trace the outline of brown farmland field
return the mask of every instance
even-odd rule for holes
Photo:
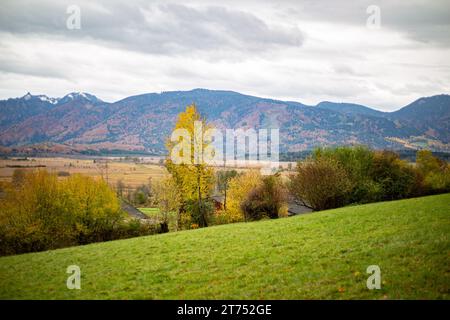
[[[64,172],[71,174],[79,173],[94,177],[102,177],[108,181],[111,185],[116,185],[118,180],[122,180],[124,184],[132,188],[135,188],[140,185],[148,183],[150,178],[157,178],[168,174],[164,166],[159,163],[161,158],[153,157],[139,158],[139,162],[122,158],[111,157],[109,158],[68,158],[64,157],[36,158],[28,157],[30,158],[22,158],[0,159],[0,181],[9,181],[11,178],[15,169],[32,170],[37,170],[42,169],[56,174]],[[61,174],[61,179],[64,179],[64,174]]]
[[[32,170],[46,170],[53,173],[59,174],[60,179],[64,179],[68,172],[70,175],[78,173],[98,178],[103,177],[111,186],[115,186],[120,179],[128,188],[133,189],[144,184],[148,184],[150,178],[160,178],[168,174],[162,162],[163,157],[130,157],[126,158],[120,157],[57,157],[38,157],[16,158],[0,159],[0,181],[10,181],[15,169]],[[246,165],[242,163],[238,163],[236,167],[231,166],[226,169],[234,169],[241,172],[251,168],[258,168],[257,164],[250,163]],[[279,165],[285,170],[287,170],[289,162],[280,162]],[[216,170],[223,170],[223,166],[217,166]],[[283,176],[289,175],[289,171],[284,171]],[[295,168],[295,162],[291,162],[292,168]]]

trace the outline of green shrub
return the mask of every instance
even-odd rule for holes
[[[379,198],[380,187],[367,176],[373,165],[374,157],[374,152],[363,146],[350,147],[342,146],[343,147],[329,148],[317,148],[313,153],[313,159],[328,159],[337,162],[345,171],[352,185],[348,195],[348,201],[352,203],[365,203],[375,201]]]
[[[450,192],[450,170],[448,169],[441,172],[430,172],[424,179],[425,186],[429,189],[429,193],[439,193]]]
[[[291,179],[291,193],[295,198],[316,210],[340,206],[350,203],[363,203],[398,199],[450,191],[450,166],[444,161],[434,157],[430,151],[421,150],[417,152],[416,166],[401,160],[397,153],[390,151],[372,151],[364,147],[340,147],[336,148],[317,148],[310,159],[299,163],[297,167],[297,175]]]
[[[349,195],[349,203],[367,203],[379,201],[383,198],[383,189],[381,184],[374,181],[372,179],[366,178],[358,183],[354,183]]]
[[[421,150],[417,152],[416,159],[416,165],[418,170],[422,174],[424,181],[424,185],[427,192],[432,194],[436,193],[449,192],[450,190],[450,169],[449,164],[444,161],[438,158],[433,156],[431,152],[427,150]]]
[[[428,150],[419,150],[416,154],[416,163],[418,170],[420,170],[425,176],[431,173],[441,172],[446,169],[447,165],[448,164],[444,161],[438,158],[433,156],[432,152]]]
[[[108,240],[122,239],[140,236],[150,235],[152,234],[163,233],[160,224],[152,224],[148,223],[144,220],[134,219],[129,220],[131,221],[124,221],[114,228],[112,234],[112,238]]]
[[[322,210],[339,207],[349,203],[349,193],[352,189],[353,185],[344,168],[336,161],[329,158],[321,157],[314,160],[305,161],[297,163],[297,173],[291,179],[290,190],[295,199],[309,207],[315,210]]]
[[[200,208],[198,200],[190,200],[186,202],[186,211],[191,217],[187,223],[191,225],[195,224],[201,227],[205,227],[209,225],[211,217],[214,211],[214,207],[213,203],[209,200],[203,199],[201,203],[201,207]]]
[[[417,189],[420,184],[420,177],[412,166],[399,158],[397,153],[390,151],[384,151],[380,152],[376,152],[374,158],[373,165],[369,173],[370,177],[377,183],[380,185],[382,191],[380,200],[389,200],[400,199],[418,195]]]
[[[328,158],[337,161],[347,173],[350,179],[356,181],[367,180],[367,173],[372,166],[374,156],[374,152],[363,146],[357,146],[353,147],[341,146],[343,147],[329,148],[318,148],[313,151],[313,159]]]

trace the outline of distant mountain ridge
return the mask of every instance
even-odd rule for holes
[[[374,116],[379,116],[377,117],[383,116],[384,112],[373,109],[372,108],[357,104],[347,103],[338,103],[326,101],[323,101],[316,105],[316,107],[334,111],[341,112],[349,114],[358,114]]]
[[[71,93],[61,98],[27,94],[20,98],[12,98],[0,101],[0,145],[5,152],[17,150],[58,150],[64,152],[77,152],[85,150],[115,150],[140,151],[161,154],[165,152],[164,143],[173,128],[178,114],[189,104],[195,103],[201,113],[219,129],[230,128],[280,128],[280,146],[282,152],[307,150],[319,146],[330,146],[356,144],[364,144],[374,148],[430,148],[437,151],[450,151],[450,96],[445,94],[421,98],[394,112],[382,112],[359,104],[324,102],[311,106],[296,102],[255,97],[231,91],[198,89],[187,91],[175,91],[135,95],[110,104],[88,93]]]

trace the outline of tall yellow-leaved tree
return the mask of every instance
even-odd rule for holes
[[[204,142],[202,137],[206,130],[213,128],[200,114],[194,104],[187,106],[186,111],[179,114],[174,130],[179,129],[184,129],[188,133],[189,141],[184,141],[189,143],[189,161],[177,165],[173,159],[173,150],[182,143],[186,136],[177,141],[168,140],[166,144],[169,156],[166,161],[166,166],[168,170],[172,175],[179,189],[182,196],[182,207],[186,210],[189,206],[193,220],[198,222],[199,226],[203,227],[208,225],[206,213],[205,201],[211,194],[214,184],[214,173],[213,169],[202,162],[202,158],[196,160],[195,143],[200,150],[204,150],[209,144]],[[195,132],[195,123],[201,123],[201,132]],[[202,155],[197,153],[200,157]]]

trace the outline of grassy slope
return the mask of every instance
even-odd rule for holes
[[[164,298],[176,299],[217,298],[284,299],[337,298],[445,298],[450,299],[450,194],[344,208],[273,221],[235,224],[161,235],[144,237],[39,253],[0,258],[0,298],[56,298],[60,299],[87,298],[151,299]],[[72,264],[80,265],[82,273],[81,290],[67,290],[66,285],[66,267]],[[379,265],[382,273],[382,290],[368,290],[366,286],[366,267],[375,264]]]

